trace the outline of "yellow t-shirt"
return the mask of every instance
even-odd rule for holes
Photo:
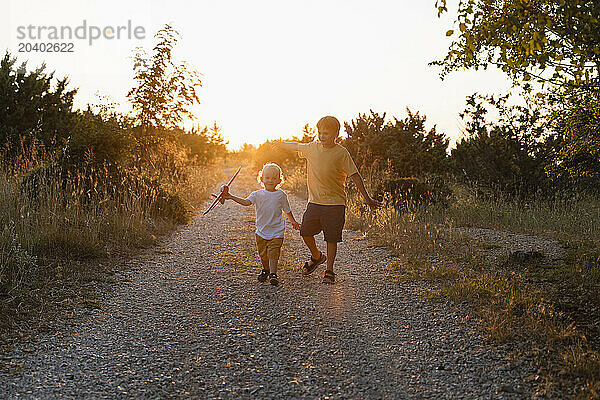
[[[298,147],[299,156],[307,159],[307,176],[309,197],[308,202],[323,205],[346,205],[346,196],[344,188],[345,178],[359,172],[347,149],[337,144],[331,148],[324,148],[320,142],[312,142],[306,144],[300,143]]]

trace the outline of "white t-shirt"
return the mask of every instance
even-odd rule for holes
[[[252,192],[246,199],[250,201],[255,205],[256,211],[256,233],[265,240],[269,240],[275,238],[284,238],[285,222],[282,212],[288,213],[291,211],[287,196],[283,191],[279,189],[273,192],[262,189],[257,191]]]

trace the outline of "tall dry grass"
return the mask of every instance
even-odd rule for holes
[[[600,199],[580,194],[567,194],[524,201],[515,200],[498,193],[486,193],[475,187],[453,183],[453,197],[447,205],[429,204],[408,204],[400,211],[388,203],[381,209],[374,212],[365,207],[355,193],[348,203],[347,227],[367,231],[372,240],[392,248],[400,256],[398,262],[391,266],[399,280],[425,280],[433,283],[435,288],[424,295],[431,298],[470,303],[482,318],[486,331],[491,339],[504,342],[518,340],[530,341],[536,352],[548,351],[544,357],[551,389],[586,399],[596,398],[600,392],[600,368],[599,337],[589,337],[598,333],[581,325],[599,323],[600,312]],[[566,259],[559,263],[539,261],[511,267],[507,255],[494,263],[486,252],[501,245],[490,243],[477,243],[462,235],[456,227],[478,227],[510,232],[530,234],[556,239],[568,249]],[[378,176],[367,176],[367,186],[376,188]],[[566,299],[575,310],[568,314],[562,310]],[[577,320],[582,314],[588,321]]]
[[[105,259],[115,260],[127,256],[134,250],[152,245],[162,235],[173,229],[179,223],[167,214],[162,215],[156,204],[165,196],[161,187],[150,185],[143,179],[129,179],[127,174],[118,175],[122,181],[110,182],[115,177],[107,166],[90,166],[68,170],[52,159],[53,155],[43,154],[33,149],[17,160],[0,160],[0,274],[0,331],[18,330],[30,323],[32,313],[41,320],[57,303],[79,293],[78,283],[98,278],[112,262],[99,263]],[[207,195],[207,190],[217,179],[216,168],[196,167],[187,169],[185,184],[172,185],[177,191],[172,195],[181,198],[190,213]]]

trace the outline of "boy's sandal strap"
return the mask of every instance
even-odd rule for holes
[[[321,257],[317,260],[315,260],[312,256],[310,257],[312,264],[310,264],[306,262],[303,268],[303,272],[306,276],[307,275],[313,272],[318,266],[326,261],[326,255],[321,252],[320,251]]]
[[[332,271],[330,270],[326,270],[324,274],[323,281],[325,283],[334,283],[336,274]]]

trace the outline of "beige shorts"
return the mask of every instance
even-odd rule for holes
[[[276,238],[267,240],[255,233],[256,242],[258,250],[259,255],[261,259],[279,259],[282,245],[283,243],[283,238]]]

